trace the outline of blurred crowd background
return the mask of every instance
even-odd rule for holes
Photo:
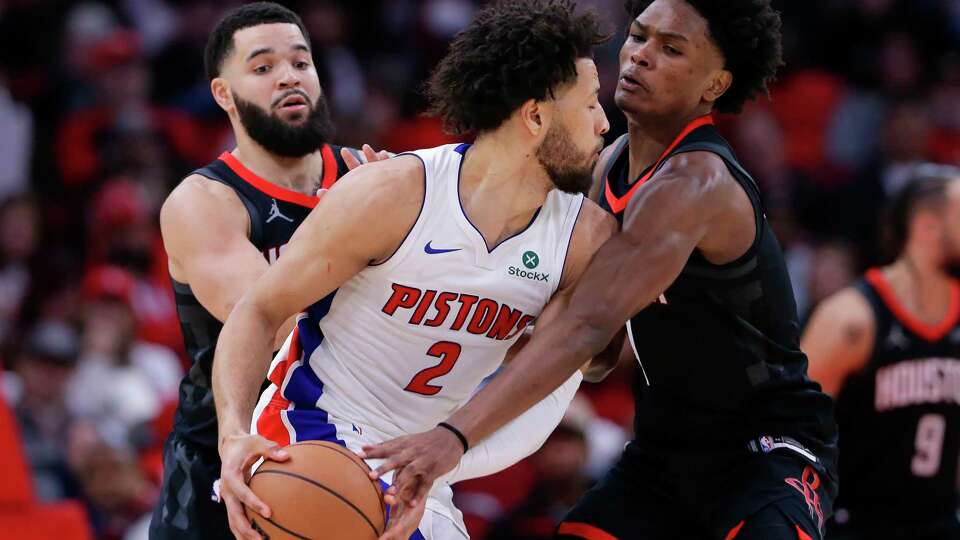
[[[113,1],[7,0],[0,4],[0,387],[18,427],[22,453],[31,468],[33,497],[41,502],[80,501],[97,539],[145,538],[145,521],[158,493],[162,443],[169,430],[179,382],[186,364],[156,215],[165,196],[182,177],[233,146],[226,117],[213,101],[202,68],[202,52],[209,31],[232,2],[225,0],[117,0]],[[883,235],[878,223],[884,201],[917,162],[932,161],[960,165],[960,0],[773,0],[784,17],[786,66],[770,94],[738,116],[717,119],[765,193],[768,214],[784,246],[802,317],[823,297],[846,285],[864,268],[884,261]],[[313,40],[314,55],[338,130],[334,143],[400,151],[451,142],[434,119],[424,118],[420,86],[452,36],[469,21],[479,2],[468,0],[312,0],[284,3],[300,13]],[[475,539],[549,539],[556,521],[613,459],[630,436],[632,365],[623,365],[601,385],[585,385],[560,428],[537,454],[500,475],[459,485],[456,495]],[[582,0],[607,19],[614,39],[596,53],[612,138],[625,131],[625,122],[612,100],[626,20],[620,0]]]

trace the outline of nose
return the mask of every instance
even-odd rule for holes
[[[600,109],[601,122],[600,123],[600,135],[604,135],[608,132],[610,128],[610,124],[602,106]]]
[[[295,88],[299,87],[301,84],[300,76],[297,70],[291,65],[287,65],[282,71],[277,81],[278,86],[282,89]]]
[[[631,51],[630,60],[635,64],[644,68],[648,68],[652,67],[652,58],[648,47],[650,46],[651,40],[639,44]]]

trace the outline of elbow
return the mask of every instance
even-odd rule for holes
[[[578,317],[570,335],[574,336],[577,344],[577,352],[585,359],[601,356],[615,335],[619,325],[604,314],[597,314]]]

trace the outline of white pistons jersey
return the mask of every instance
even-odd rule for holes
[[[272,384],[262,396],[254,417],[254,431],[283,445],[304,440],[331,440],[358,450],[357,446],[424,431],[434,427],[467,401],[481,382],[500,366],[508,349],[541,312],[559,286],[572,234],[584,197],[553,190],[526,228],[491,249],[463,211],[459,195],[460,168],[469,144],[444,146],[412,153],[422,161],[425,172],[425,194],[422,209],[413,227],[395,253],[382,264],[368,266],[302,315],[292,336],[272,364],[269,375]]]
[[[498,369],[508,349],[539,314],[558,288],[572,234],[584,197],[552,190],[528,227],[490,249],[462,209],[458,190],[460,168],[468,145],[448,145],[412,153],[422,160],[425,171],[425,197],[419,217],[400,247],[385,263],[367,267],[330,296],[310,308],[298,323],[297,336],[304,361],[304,375],[291,374],[279,357],[272,370],[283,369],[286,380],[271,376],[282,388],[282,396],[294,410],[301,407],[319,408],[351,421],[360,429],[366,425],[391,437],[424,431],[446,418],[470,397],[483,379]],[[305,436],[294,424],[290,442]]]

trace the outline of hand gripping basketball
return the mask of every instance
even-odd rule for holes
[[[290,456],[275,443],[258,435],[243,434],[223,437],[220,452],[222,461],[221,476],[221,496],[226,506],[231,531],[239,540],[262,540],[261,536],[250,526],[245,516],[243,506],[249,507],[266,518],[270,517],[271,509],[250,490],[247,483],[250,468],[260,457],[276,461],[286,461]]]

